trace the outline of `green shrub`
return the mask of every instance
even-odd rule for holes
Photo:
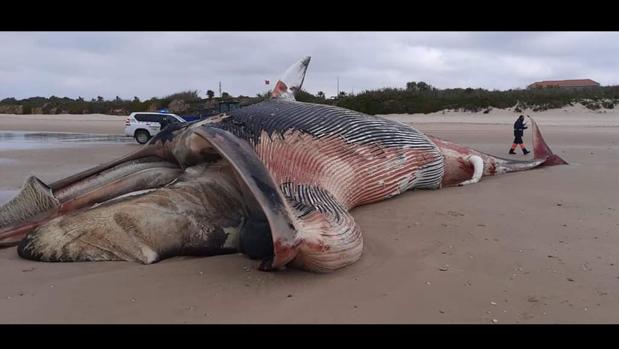
[[[296,97],[298,101],[334,105],[370,114],[413,113],[430,113],[447,109],[469,111],[487,111],[492,108],[514,108],[518,112],[522,112],[524,108],[544,110],[569,106],[579,102],[593,110],[601,108],[612,109],[619,100],[619,86],[610,86],[588,89],[561,89],[553,88],[526,90],[519,89],[503,91],[467,88],[438,89],[424,82],[408,82],[405,88],[386,88],[365,91],[355,94],[343,94],[335,99],[326,99],[323,93],[312,94],[304,90],[299,91]],[[183,100],[189,107],[189,113],[215,107],[222,99],[217,97],[201,99],[196,91],[189,90],[176,93],[160,98],[155,97],[141,102],[136,96],[131,100],[124,100],[120,98],[110,101],[100,97],[87,101],[80,97],[73,99],[66,97],[35,97],[19,100],[10,97],[0,100],[1,105],[22,105],[24,113],[32,113],[33,108],[42,108],[44,113],[57,112],[66,112],[74,114],[87,113],[124,113],[146,111],[152,106],[158,109],[165,108],[174,100]],[[271,93],[267,92],[253,97],[236,97],[243,107],[269,98]],[[226,93],[225,99],[233,98]]]

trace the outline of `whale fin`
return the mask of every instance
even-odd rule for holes
[[[263,262],[263,269],[281,269],[296,256],[297,248],[300,242],[291,209],[282,194],[273,178],[250,145],[227,131],[207,126],[197,128],[194,132],[210,143],[220,155],[226,159],[233,167],[240,178],[247,186],[264,212],[270,227],[274,245],[274,255]]]
[[[305,76],[311,57],[308,56],[297,62],[288,68],[277,82],[271,94],[272,99],[295,100],[295,95],[301,88],[303,84]]]
[[[202,137],[212,145],[218,153],[231,164],[240,178],[247,186],[262,209],[270,226],[273,244],[273,255],[263,259],[260,270],[272,270],[281,269],[288,264],[310,271],[319,272],[327,272],[349,265],[360,258],[363,246],[360,229],[344,205],[326,190],[320,187],[287,182],[279,185],[255,152],[247,142],[222,129],[206,126],[195,129],[195,133]]]
[[[532,125],[533,145],[533,152],[535,160],[539,160],[546,159],[540,166],[550,166],[568,164],[567,162],[557,155],[555,155],[545,141],[537,124],[534,119],[529,116]]]

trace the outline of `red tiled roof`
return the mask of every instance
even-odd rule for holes
[[[599,86],[600,84],[590,79],[577,79],[573,80],[566,80],[544,81],[536,82],[528,86],[531,87],[544,87],[548,86],[569,87],[576,87],[595,86]]]

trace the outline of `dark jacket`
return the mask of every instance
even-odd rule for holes
[[[524,120],[525,119],[522,120],[518,119],[514,124],[514,136],[518,137],[522,137],[523,135],[523,130],[529,128],[525,125]]]

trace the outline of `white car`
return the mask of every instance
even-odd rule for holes
[[[152,112],[135,112],[130,114],[125,123],[125,136],[134,137],[138,143],[143,144],[147,143],[150,139],[158,133],[169,124],[178,123],[187,123],[184,119],[177,115],[168,113]]]

